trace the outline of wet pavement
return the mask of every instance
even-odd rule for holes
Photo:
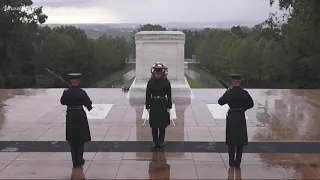
[[[28,90],[0,90],[0,163],[0,179],[63,179],[84,177],[90,179],[242,179],[318,179],[320,175],[320,156],[319,152],[320,128],[320,90],[270,90],[252,89],[248,90],[254,99],[255,105],[253,109],[247,111],[248,138],[251,143],[245,149],[241,169],[229,169],[227,155],[224,150],[225,130],[224,109],[209,109],[210,105],[216,104],[219,97],[224,93],[225,89],[193,89],[194,98],[184,99],[174,99],[176,117],[175,126],[171,125],[167,130],[166,138],[168,150],[174,149],[170,152],[143,150],[151,140],[150,128],[146,125],[142,128],[143,118],[142,119],[144,99],[126,98],[126,94],[119,89],[86,89],[96,107],[96,111],[91,112],[89,121],[93,143],[97,144],[97,149],[91,151],[88,146],[85,153],[86,165],[81,169],[72,169],[71,157],[66,145],[62,145],[65,138],[65,107],[60,105],[59,100],[63,89],[32,89]],[[137,152],[123,151],[114,152],[116,147],[124,148],[128,143],[135,147]],[[203,149],[198,151],[191,149],[198,147]],[[50,145],[38,145],[42,143]],[[263,146],[266,151],[262,151]]]

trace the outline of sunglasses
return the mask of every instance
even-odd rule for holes
[[[162,68],[155,68],[154,71],[159,73],[160,72],[164,71],[163,70]]]

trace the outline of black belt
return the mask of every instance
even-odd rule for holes
[[[81,106],[70,106],[68,107],[67,108],[67,109],[74,110],[83,109],[83,107]]]
[[[166,97],[164,96],[153,96],[150,98],[155,99],[166,99]]]
[[[242,108],[230,108],[229,111],[244,111],[244,109]]]

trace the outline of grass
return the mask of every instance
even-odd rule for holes
[[[213,76],[211,75],[203,69],[200,68],[194,65],[190,64],[189,63],[188,69],[192,70],[196,72],[202,76],[202,77],[207,79],[211,82],[215,82],[218,80]]]
[[[131,85],[133,82],[135,78],[135,77],[131,79],[124,83],[123,86],[131,86]]]
[[[191,88],[203,88],[203,86],[189,76],[185,74],[185,76]]]
[[[127,66],[123,68],[123,69],[112,74],[106,77],[102,80],[96,83],[96,86],[99,87],[103,86],[116,79],[120,77],[130,71],[134,69],[135,69],[135,65],[127,65]]]

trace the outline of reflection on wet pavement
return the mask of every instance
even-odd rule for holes
[[[0,153],[0,179],[71,179],[80,179],[84,177],[87,179],[240,179],[318,179],[320,176],[320,170],[319,165],[320,155],[311,154],[307,155],[297,154],[244,154],[243,161],[240,169],[229,168],[228,163],[227,154],[223,153],[167,153],[159,152],[141,153],[138,155],[135,153],[113,153],[111,152],[85,153],[86,165],[82,168],[76,168],[72,169],[72,164],[70,161],[69,153]]]
[[[103,179],[107,178],[114,179],[178,179],[225,179],[229,178],[258,179],[268,178],[273,179],[315,179],[320,177],[320,156],[311,154],[244,154],[241,170],[229,169],[225,153],[176,153],[166,154],[158,152],[150,153],[137,152],[133,153],[99,153],[85,153],[88,162],[82,170],[87,179]],[[255,102],[255,107],[247,112],[248,137],[250,141],[291,141],[295,142],[320,141],[320,100],[320,90],[272,90],[248,89]],[[65,107],[61,106],[59,100],[63,89],[18,89],[16,90],[0,90],[0,141],[65,141]],[[112,108],[104,119],[89,119],[93,141],[151,141],[151,136],[149,126],[142,127],[143,121],[142,117],[144,100],[131,98],[127,99],[121,89],[86,89],[94,104],[113,104]],[[224,93],[225,89],[193,89],[194,99],[175,99],[177,119],[175,121],[176,126],[167,127],[166,141],[225,141],[225,119],[215,119],[205,104],[216,104],[219,97]],[[61,152],[41,155],[41,153],[2,153],[0,155],[0,179],[25,178],[70,178],[71,164],[69,154]],[[71,174],[81,174],[79,170]],[[48,162],[51,157],[56,157]]]
[[[71,179],[74,180],[80,180],[85,179],[85,175],[83,171],[83,170],[82,166],[81,168],[72,168]]]

